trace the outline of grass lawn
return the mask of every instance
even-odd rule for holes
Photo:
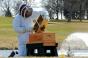
[[[75,32],[88,32],[88,23],[72,22],[71,23],[63,22],[52,22],[54,23],[50,22],[49,21],[48,27],[46,29],[47,32],[52,32],[56,33],[56,40],[57,42],[61,41],[67,37],[70,33]],[[8,17],[0,17],[0,48],[13,48],[17,47],[18,44],[16,34],[12,28],[12,19],[14,18]]]
[[[12,48],[17,47],[17,41],[16,34],[12,28],[12,19],[14,18],[8,17],[0,17],[0,48],[10,48],[14,47]]]

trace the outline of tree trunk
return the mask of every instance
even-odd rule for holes
[[[68,18],[67,22],[71,22],[71,18],[72,20],[71,15],[71,10],[69,14],[68,13]]]
[[[80,21],[81,23],[82,21],[82,17],[81,19],[82,10],[81,12],[82,8],[82,2],[80,0],[80,19],[79,17]]]
[[[58,20],[58,12],[56,13],[57,17],[56,20]]]
[[[87,11],[87,20],[88,18],[88,9]]]
[[[56,20],[58,20],[58,14],[59,10],[58,12],[59,8],[58,5],[59,7],[58,2],[58,0],[57,1],[56,12],[56,16],[57,16]]]
[[[52,19],[52,15],[50,11],[49,15],[50,19]]]
[[[63,18],[62,17],[63,15],[63,11],[61,9],[61,21]]]
[[[8,6],[6,13],[5,12],[5,16],[9,17],[13,16],[12,15],[9,8]]]

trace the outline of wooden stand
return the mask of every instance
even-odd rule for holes
[[[45,46],[44,47],[42,43],[38,43],[34,44],[28,44],[26,45],[27,49],[27,56],[58,56],[56,47],[57,47],[57,43],[56,42],[56,46]]]

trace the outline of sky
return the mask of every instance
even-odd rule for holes
[[[42,3],[41,5],[41,0],[33,0],[32,4],[34,4],[31,6],[37,7],[41,7]]]
[[[37,2],[41,2],[41,0],[34,0]]]

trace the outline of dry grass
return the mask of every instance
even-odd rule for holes
[[[56,40],[57,42],[61,41],[67,37],[67,35],[68,35],[73,32],[88,32],[88,23],[72,22],[73,23],[61,22],[56,22],[52,23],[50,22],[46,30],[49,32],[55,32],[56,34]],[[4,17],[0,17],[0,48],[13,48],[17,47],[18,44],[16,34],[12,28],[12,19],[14,18]]]
[[[0,48],[12,48],[17,47],[17,43],[16,34],[13,30],[12,27],[12,23],[11,25],[12,21],[13,18],[9,17],[0,17]]]
[[[88,32],[88,23],[72,22],[70,23],[65,22],[60,22],[53,24],[49,24],[47,28],[49,32],[55,32],[56,34],[56,38],[57,42],[62,41],[64,39],[70,34],[74,32]]]

